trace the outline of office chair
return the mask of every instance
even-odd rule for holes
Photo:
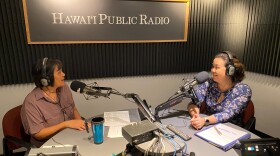
[[[247,130],[251,132],[255,131],[256,118],[254,116],[254,105],[252,101],[250,100],[247,105],[247,106],[243,112],[242,117],[242,125],[243,123],[242,127]]]
[[[20,105],[18,106],[13,108],[7,112],[6,113],[3,118],[2,123],[4,137],[3,140],[3,152],[4,156],[8,156],[13,155],[13,150],[23,147],[27,149],[28,150],[31,148],[35,148],[37,147],[31,144],[30,143],[30,136],[25,133],[24,130],[21,119],[20,112],[22,105]]]
[[[200,114],[206,114],[206,102],[204,100],[201,104],[200,109],[199,107],[200,111]]]
[[[242,128],[243,128],[251,132],[255,131],[255,127],[256,119],[254,116],[254,105],[252,101],[250,100],[247,105],[247,106],[244,110],[242,114]],[[204,100],[201,104],[200,109],[200,113],[205,114],[206,112],[206,104]]]

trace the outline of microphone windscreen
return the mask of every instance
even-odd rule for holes
[[[190,156],[195,156],[195,153],[194,152],[190,152]]]
[[[199,73],[194,76],[195,80],[196,79],[198,83],[199,84],[203,83],[209,79],[209,76],[208,72],[204,71],[203,71]]]
[[[81,93],[83,93],[83,91],[86,86],[86,84],[82,82],[78,81],[73,81],[70,85],[70,87],[73,91]]]

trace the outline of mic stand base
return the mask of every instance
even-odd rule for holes
[[[185,143],[184,143],[179,139],[176,136],[173,141],[177,142],[175,143],[174,142],[167,140],[169,139],[165,138],[162,140],[164,145],[165,145],[165,149],[161,148],[160,150],[156,149],[151,149],[148,153],[149,156],[158,155],[162,155],[162,153],[165,156],[169,156],[174,154],[174,150],[175,150],[173,145],[171,144],[176,144],[176,155],[180,155],[182,151],[185,147]],[[152,141],[152,140],[134,146],[144,154],[145,152],[149,147]],[[164,154],[163,153],[164,151]]]
[[[127,156],[143,156],[144,154],[133,145],[132,146],[129,142],[126,146],[126,148],[124,152],[124,155]]]

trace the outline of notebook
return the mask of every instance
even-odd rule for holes
[[[225,151],[229,150],[231,148],[235,145],[237,141],[241,139],[245,139],[250,138],[251,134],[248,132],[242,131],[231,127],[221,123],[214,125],[212,125],[195,133],[195,135],[199,137],[213,145],[222,149]]]

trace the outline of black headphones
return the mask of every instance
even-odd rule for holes
[[[232,54],[228,51],[222,51],[224,52],[220,52],[226,54],[228,57],[229,61],[226,65],[226,75],[230,76],[234,76],[236,72],[236,69],[234,65],[233,58]]]
[[[48,58],[45,57],[42,62],[42,77],[40,81],[43,86],[48,86],[50,83],[50,79],[46,72],[46,67],[47,69],[46,65],[47,67],[47,62]]]

